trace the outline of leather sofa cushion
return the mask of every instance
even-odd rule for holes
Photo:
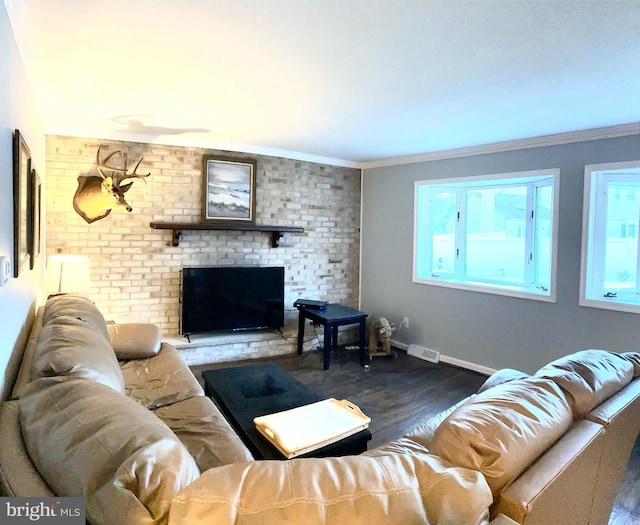
[[[211,468],[232,463],[253,461],[253,456],[218,409],[209,398],[202,396],[198,396],[158,408],[154,413],[172,430],[193,456],[199,468],[203,472]]]
[[[551,362],[540,369],[535,373],[535,377],[550,378],[568,394],[575,419],[582,419],[587,413],[627,385],[632,380],[634,368],[633,363],[617,354],[608,351],[591,349],[574,353]]]
[[[67,315],[57,317],[46,322],[41,331],[35,348],[32,373],[32,379],[54,376],[68,376],[91,379],[110,387],[124,394],[124,382],[119,365],[109,341],[83,320]]]
[[[506,368],[497,371],[490,376],[479,389],[478,393],[482,392],[496,386],[518,379],[523,379],[531,376],[530,375],[515,369]]]
[[[301,459],[286,461],[261,461],[228,465],[204,472],[201,477],[174,498],[169,519],[170,525],[192,525],[200,523],[227,525],[299,524],[304,525],[347,524],[351,525],[428,524],[453,525],[486,523],[492,496],[481,473],[460,468],[453,468],[439,458],[425,454],[390,454],[375,457],[359,456]]]
[[[111,344],[118,360],[138,359],[151,357],[155,355],[160,351],[161,345],[161,335],[159,327],[153,324],[145,323],[123,323],[119,324],[106,325],[108,332]]]
[[[45,305],[43,320],[44,324],[60,316],[71,316],[83,320],[87,325],[91,327],[107,340],[109,339],[106,322],[102,314],[95,304],[86,297],[70,294],[61,294],[50,297]]]
[[[132,360],[120,363],[120,367],[124,380],[126,395],[147,408],[154,409],[196,396],[204,396],[204,391],[189,368],[184,364],[177,351],[173,346],[167,343],[162,343],[160,352],[152,358]]]
[[[152,413],[113,389],[87,379],[55,377],[38,379],[30,384],[19,401],[21,425],[27,450],[38,470],[55,494],[61,496],[81,496],[86,498],[87,519],[92,523],[165,523],[171,500],[180,490],[198,477],[199,471],[192,457],[169,428]]]
[[[364,452],[360,455],[374,457],[395,454],[412,454],[416,455],[423,454],[428,454],[428,449],[422,445],[406,437],[404,437],[394,441],[385,443],[379,446]]]
[[[435,431],[430,448],[431,452],[457,465],[482,472],[495,495],[516,478],[564,433],[572,423],[572,413],[565,396],[557,385],[550,380],[539,378],[530,378],[508,382],[490,389],[476,396],[455,410]]]
[[[411,440],[428,449],[430,448],[435,432],[440,425],[452,412],[472,398],[476,395],[471,395],[437,414],[431,417],[408,433],[404,437]]]
[[[640,352],[625,352],[619,355],[632,363],[634,367],[634,371],[633,373],[634,377],[640,377]]]

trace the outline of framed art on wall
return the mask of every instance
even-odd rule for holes
[[[41,211],[42,201],[41,197],[42,193],[41,181],[35,169],[32,169],[30,186],[31,204],[30,208],[31,212],[30,229],[29,227],[30,237],[29,245],[31,249],[30,268],[33,269],[35,265],[35,259],[40,255],[41,235]]]
[[[31,198],[29,192],[31,188],[29,181],[31,174],[31,156],[28,148],[21,133],[16,128],[13,139],[13,180],[14,214],[14,277],[18,277],[22,269],[29,264],[30,256],[30,242],[29,225]]]
[[[255,195],[256,163],[255,159],[240,159],[207,155],[203,155],[202,221],[234,221],[255,222]]]

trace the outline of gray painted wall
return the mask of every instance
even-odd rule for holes
[[[13,265],[13,189],[12,137],[16,127],[23,134],[32,156],[32,164],[41,177],[43,189],[45,180],[44,145],[44,135],[31,94],[30,88],[13,34],[5,4],[0,1],[0,187],[4,188],[0,196],[0,256],[9,256]],[[17,278],[13,278],[13,269],[8,283],[0,288],[0,396],[3,400],[8,395],[17,371],[23,348],[29,333],[30,324],[41,292],[43,276],[43,255],[35,260],[35,268],[30,271],[28,265]],[[42,226],[44,233],[45,223],[43,219]]]
[[[586,348],[603,348],[616,351],[637,350],[640,346],[640,315],[580,307],[579,296],[584,165],[640,159],[640,134],[626,137],[598,140],[370,169],[363,171],[362,231],[361,308],[371,315],[385,316],[398,327],[403,316],[410,317],[410,328],[396,329],[393,338],[401,342],[418,344],[441,352],[444,356],[495,369],[510,367],[532,372],[550,360]],[[551,303],[412,283],[414,181],[421,180],[525,171],[547,168],[560,168],[557,302]]]

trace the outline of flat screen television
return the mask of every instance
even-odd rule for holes
[[[186,335],[210,332],[281,328],[284,324],[284,267],[202,267],[198,268],[182,268],[182,333]]]

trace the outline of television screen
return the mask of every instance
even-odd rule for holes
[[[281,328],[284,324],[284,267],[207,267],[205,268],[182,268],[182,333],[186,335],[209,332],[274,328]]]

